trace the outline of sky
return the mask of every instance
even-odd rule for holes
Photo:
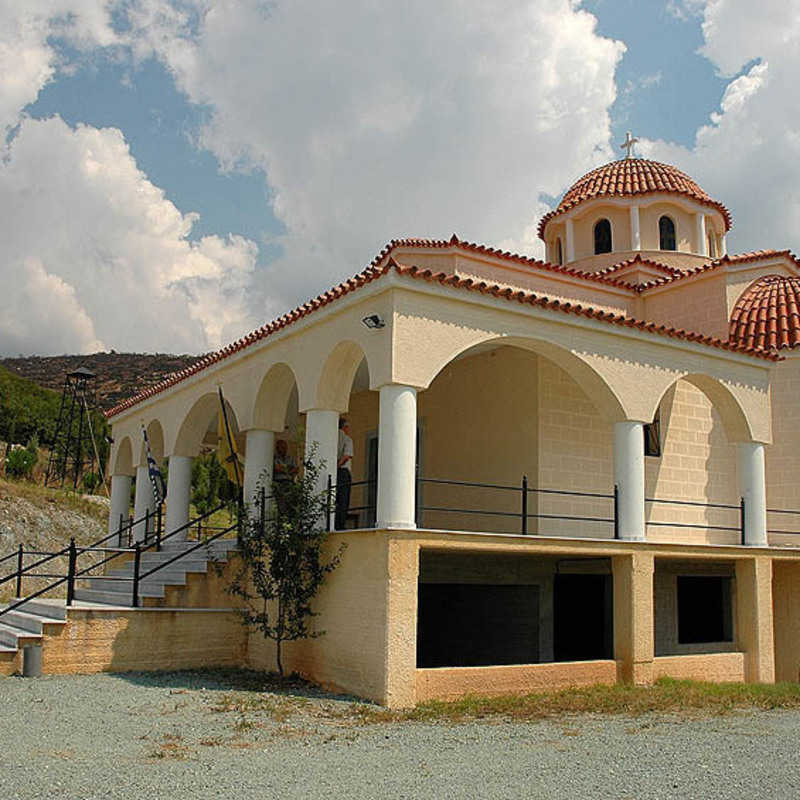
[[[621,156],[620,145],[629,129],[641,140],[636,155],[674,163],[730,208],[735,222],[728,241],[731,253],[770,247],[800,250],[800,105],[793,100],[800,71],[800,0],[762,0],[756,15],[745,0],[447,0],[383,4],[359,0],[0,0],[0,355],[86,353],[102,350],[199,353],[218,348],[362,269],[389,239],[407,236],[459,237],[542,257],[536,224],[574,180],[592,167]]]

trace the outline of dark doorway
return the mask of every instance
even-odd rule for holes
[[[611,575],[603,574],[556,574],[554,585],[554,661],[577,661],[613,658],[613,608]]]
[[[694,644],[716,642],[728,642],[733,640],[733,628],[731,594],[731,578],[722,576],[678,576],[677,581],[678,611],[678,643],[683,644]]]
[[[417,665],[421,668],[498,665],[536,663],[539,659],[539,587],[534,585],[441,584],[420,583],[418,595]]]

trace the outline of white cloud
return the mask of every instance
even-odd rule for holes
[[[45,121],[24,120],[0,168],[0,268],[4,289],[0,299],[0,353],[89,351],[105,346],[119,349],[197,352],[221,345],[255,322],[247,310],[246,294],[253,277],[257,247],[241,237],[208,236],[195,243],[187,240],[196,216],[182,214],[138,168],[119,129],[71,128],[56,117]]]
[[[543,210],[539,193],[557,194],[581,172],[611,157],[609,109],[616,96],[614,72],[625,46],[597,35],[594,18],[572,0],[505,0],[498,4],[461,0],[376,5],[370,0],[87,0],[0,0],[0,67],[11,65],[0,107],[0,125],[22,124],[0,163],[0,236],[5,237],[0,269],[6,281],[33,259],[73,300],[83,317],[61,337],[32,339],[29,349],[56,350],[102,342],[117,349],[202,350],[230,339],[361,268],[388,238],[407,235],[460,236],[540,253],[534,223]],[[210,109],[210,121],[199,139],[227,169],[258,167],[266,172],[275,213],[285,225],[281,256],[255,275],[256,245],[239,237],[187,240],[195,217],[174,207],[135,165],[120,130],[70,129],[59,118],[38,123],[20,116],[21,110],[61,68],[51,37],[63,37],[84,54],[107,46],[142,60],[153,53],[166,64],[189,99]],[[115,32],[109,20],[112,8],[123,15]],[[21,296],[13,289],[0,303],[8,306]],[[12,345],[0,339],[0,352]]]
[[[541,191],[556,195],[583,170],[611,157],[608,110],[615,98],[614,70],[625,47],[596,34],[594,18],[567,0],[507,0],[500,4],[448,0],[377,6],[370,0],[325,0],[264,3],[259,0],[220,0],[205,2],[196,33],[169,12],[158,17],[156,0],[147,0],[130,18],[146,32],[138,38],[140,48],[151,45],[191,100],[211,107],[213,116],[201,140],[227,168],[253,164],[265,170],[274,198],[274,212],[285,223],[284,256],[270,265],[261,289],[264,315],[277,313],[360,268],[387,239],[397,236],[462,236],[490,243],[513,242],[539,253],[541,244],[529,234]]]
[[[800,135],[800,105],[795,101],[800,67],[800,5],[782,0],[768,0],[758,5],[757,13],[747,4],[711,0],[704,5],[703,30],[705,41],[702,51],[722,74],[732,77],[721,100],[720,109],[710,114],[710,123],[698,129],[694,148],[688,149],[660,141],[641,144],[642,153],[675,163],[697,179],[708,192],[731,208],[735,223],[729,238],[729,250],[740,251],[770,247],[800,249]]]
[[[7,131],[17,123],[22,108],[35,100],[40,90],[54,75],[58,64],[58,54],[52,43],[52,38],[59,38],[81,48],[102,47],[114,44],[117,38],[111,26],[110,14],[106,0],[0,0],[0,145],[5,138]]]

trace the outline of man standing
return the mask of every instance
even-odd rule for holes
[[[348,510],[349,510],[352,473],[353,441],[349,434],[350,430],[348,421],[343,417],[339,422],[337,461],[337,479],[335,525],[335,530],[342,530],[346,527]]]

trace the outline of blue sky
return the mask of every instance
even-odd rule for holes
[[[8,289],[0,298],[0,353],[86,351],[102,348],[201,352],[223,345],[363,268],[390,237],[452,235],[542,257],[535,224],[573,180],[602,161],[622,156],[618,146],[629,129],[642,139],[638,154],[676,164],[731,209],[735,221],[728,245],[734,250],[800,246],[800,106],[788,102],[800,73],[800,18],[784,0],[762,0],[757,16],[740,0],[583,0],[505,0],[498,6],[478,0],[411,0],[381,7],[368,0],[30,0],[0,7],[0,275]]]
[[[134,65],[104,51],[83,57],[61,42],[58,48],[63,59],[72,63],[72,70],[43,88],[36,101],[25,109],[33,118],[45,118],[57,114],[72,126],[82,122],[97,127],[116,127],[122,131],[139,166],[183,212],[196,211],[200,215],[189,236],[194,240],[211,233],[238,233],[259,242],[262,263],[277,255],[278,247],[270,244],[283,227],[270,210],[270,189],[263,171],[250,167],[223,173],[215,156],[197,144],[197,135],[209,109],[192,103],[176,88],[172,75],[155,57]],[[618,97],[612,108],[612,143],[617,146],[630,128],[636,136],[664,139],[691,147],[697,129],[718,106],[727,81],[717,76],[711,63],[697,52],[703,41],[698,16],[685,13],[681,18],[670,12],[664,2],[627,0],[588,0],[582,6],[596,17],[599,34],[625,42],[626,50],[616,72]]]

